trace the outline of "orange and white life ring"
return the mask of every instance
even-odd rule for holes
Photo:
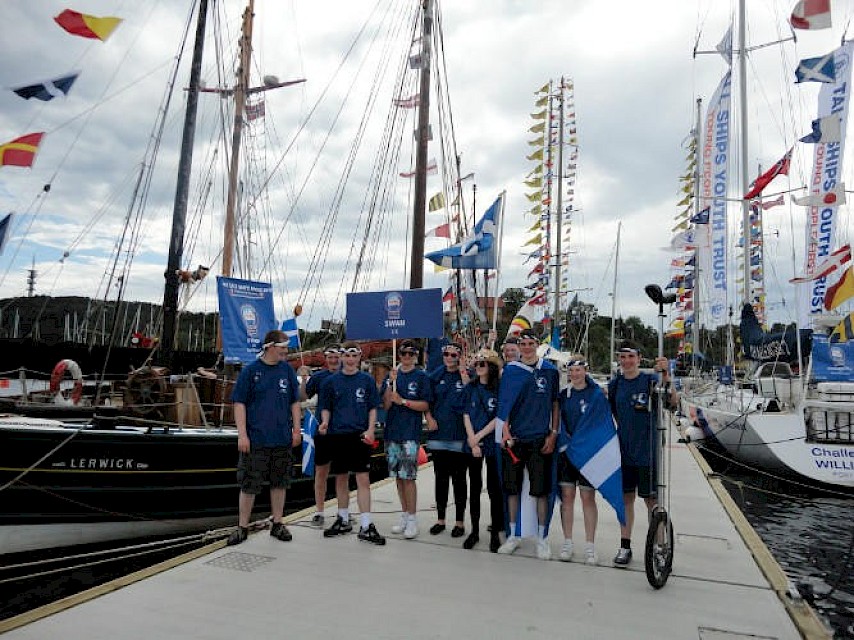
[[[70,375],[74,381],[71,397],[72,403],[75,405],[79,404],[83,391],[82,371],[80,367],[75,361],[68,359],[62,359],[54,368],[51,374],[50,383],[50,392],[55,395],[60,393],[60,384],[66,373]]]

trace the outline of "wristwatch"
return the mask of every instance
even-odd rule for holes
[[[557,435],[559,432],[559,430],[551,429],[550,431],[550,435],[551,434]]]

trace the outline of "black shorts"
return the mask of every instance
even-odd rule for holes
[[[363,441],[360,433],[328,434],[322,436],[324,443],[321,454],[321,448],[315,448],[315,464],[320,466],[331,464],[330,474],[359,473],[370,471],[370,462],[372,447]]]
[[[622,474],[623,493],[631,493],[636,490],[638,495],[643,498],[652,498],[657,497],[657,479],[654,467],[645,466],[641,467],[629,465],[623,465],[621,470]]]
[[[249,453],[240,453],[238,462],[237,475],[237,481],[241,492],[253,495],[260,494],[264,483],[269,483],[271,488],[286,488],[290,486],[292,466],[294,460],[291,446],[279,446],[277,447],[252,447]]]
[[[558,453],[559,457],[557,467],[557,481],[559,485],[570,485],[589,488],[593,488],[592,485],[571,462],[565,453]]]
[[[542,497],[547,496],[551,493],[552,485],[552,463],[554,453],[546,455],[541,452],[545,439],[540,439],[534,442],[515,442],[512,448],[512,452],[517,461],[514,461],[507,449],[502,449],[503,489],[508,495],[518,495],[523,485],[524,469],[528,470],[530,482],[530,495],[534,497]]]

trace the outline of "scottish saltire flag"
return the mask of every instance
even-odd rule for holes
[[[495,269],[497,262],[497,245],[496,234],[504,196],[503,192],[495,201],[476,224],[472,235],[464,241],[441,250],[428,253],[424,257],[435,263],[445,267],[460,269]]]
[[[0,254],[1,256],[4,249],[8,239],[9,231],[11,227],[13,213],[8,213],[0,222]]]
[[[79,72],[43,82],[12,89],[13,92],[24,99],[34,98],[43,101],[49,101],[56,97],[67,95],[79,75]]]
[[[836,79],[835,68],[835,51],[823,56],[801,60],[795,72],[796,78],[796,83],[809,82],[833,83]]]
[[[707,205],[707,207],[698,212],[690,217],[689,222],[695,224],[709,224],[710,209]]]
[[[289,340],[288,345],[289,348],[298,349],[300,348],[300,344],[298,328],[296,318],[292,318],[282,321],[281,330],[287,335]]]
[[[429,253],[425,257],[442,266],[452,268],[475,269],[495,269],[497,260],[497,245],[495,237],[503,197],[502,193],[475,226],[473,234],[462,242],[447,248]]]
[[[314,415],[310,410],[306,410],[303,421],[302,430],[302,471],[304,476],[311,476],[314,474],[315,460],[315,448],[314,437],[319,425]]]
[[[841,122],[839,116],[835,114],[829,115],[812,121],[812,133],[799,139],[801,142],[808,143],[839,142],[841,139]]]
[[[594,393],[575,427],[565,453],[572,463],[614,509],[621,525],[625,525],[626,521],[623,497],[620,448],[616,429],[609,404],[603,393]]]

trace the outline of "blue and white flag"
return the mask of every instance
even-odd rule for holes
[[[503,201],[504,194],[502,192],[474,227],[473,234],[461,242],[441,250],[430,252],[424,257],[445,268],[466,269],[495,269],[497,264],[497,243],[496,234]]]
[[[311,476],[314,474],[315,462],[315,447],[314,438],[319,425],[314,415],[310,410],[306,410],[303,421],[302,430],[302,471],[304,476]]]
[[[812,81],[812,82],[831,83],[835,82],[836,78],[835,71],[835,52],[831,52],[823,56],[801,60],[795,72],[796,78],[796,83]]]
[[[801,142],[808,143],[840,142],[841,138],[841,121],[839,115],[833,114],[812,121],[812,133],[799,139]]]
[[[49,101],[55,98],[67,95],[80,72],[76,72],[56,79],[12,89],[13,92],[25,99],[34,98],[43,101]]]
[[[281,329],[288,337],[288,347],[292,349],[300,349],[300,344],[298,328],[296,318],[291,318],[283,321]]]
[[[576,425],[565,453],[572,463],[614,509],[621,525],[625,525],[626,521],[623,497],[620,448],[616,429],[609,404],[603,393],[595,393]]]
[[[11,227],[13,213],[8,213],[0,222],[0,254],[2,254],[8,239],[9,231]]]
[[[708,224],[710,215],[710,207],[707,206],[703,209],[690,217],[689,222],[695,224]]]

